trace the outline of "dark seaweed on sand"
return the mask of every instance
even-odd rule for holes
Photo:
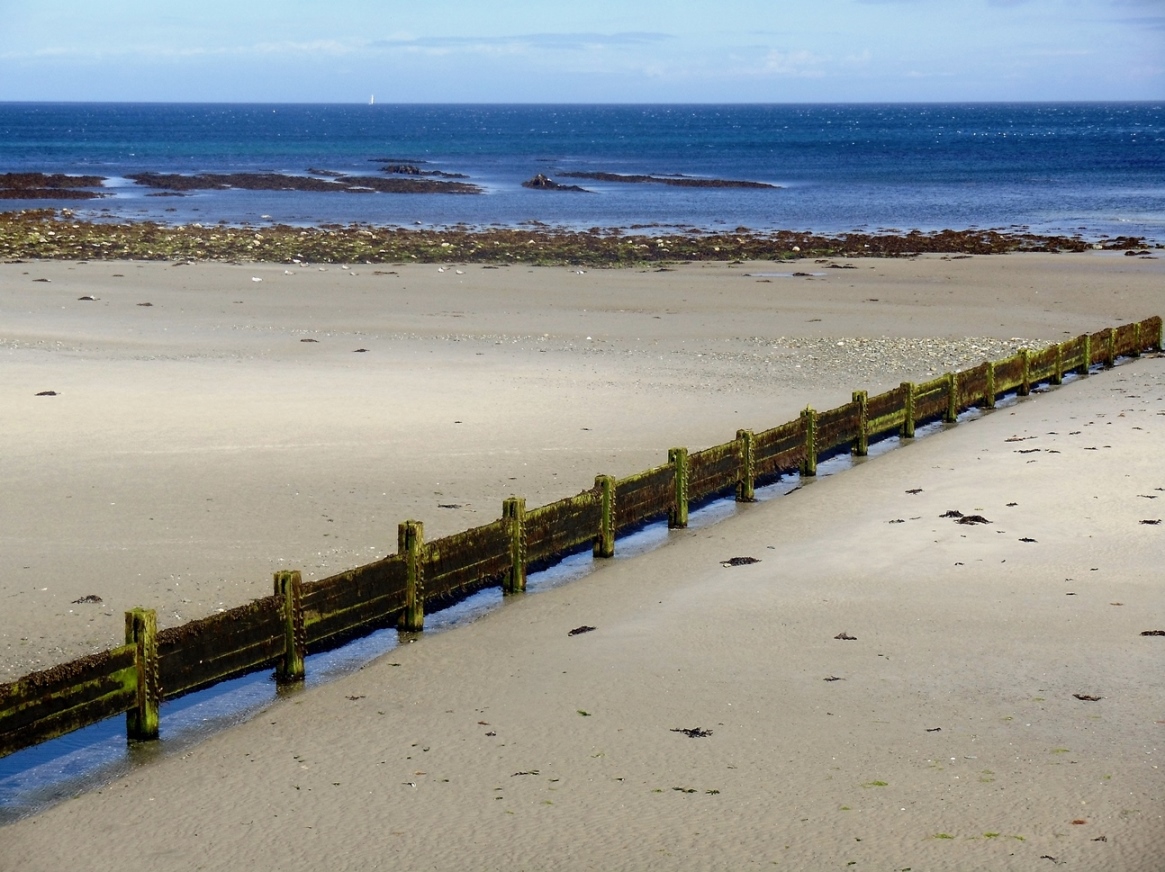
[[[1083,251],[1090,245],[1082,239],[982,230],[826,235],[788,231],[755,232],[745,229],[711,232],[691,231],[648,237],[613,228],[570,229],[550,226],[428,229],[332,223],[311,229],[278,224],[263,227],[219,225],[170,225],[153,222],[79,222],[71,211],[47,209],[0,213],[0,259],[173,260],[336,263],[442,263],[610,266],[615,267],[684,261],[783,260],[816,257],[896,257],[930,253],[1000,254],[1016,251]],[[347,177],[353,188],[378,188],[382,184],[456,184],[426,179]],[[1119,238],[1105,241],[1104,248],[1116,250],[1143,245],[1140,239]],[[290,177],[340,190],[334,181],[287,176],[276,180],[282,186]],[[162,185],[178,182],[154,175],[152,182]],[[224,183],[227,177],[217,176],[209,182]]]

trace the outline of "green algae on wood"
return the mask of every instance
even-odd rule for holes
[[[125,613],[125,631],[126,645],[134,645],[137,676],[135,706],[127,711],[127,735],[130,740],[153,740],[158,738],[160,722],[160,707],[162,700],[162,690],[159,666],[157,621],[155,611],[151,609],[136,608]]]
[[[593,556],[600,558],[610,558],[614,556],[615,544],[615,508],[616,480],[610,475],[597,475],[594,483],[600,494],[600,522],[599,529],[594,541]]]
[[[526,588],[526,549],[525,526],[526,506],[524,497],[512,496],[503,501],[503,515],[508,536],[510,565],[503,582],[503,592],[509,594],[524,592]]]
[[[801,414],[804,436],[804,457],[799,474],[808,477],[816,476],[817,472],[817,421],[816,414],[811,407],[807,407]]]
[[[852,401],[858,406],[857,433],[852,450],[855,456],[863,457],[868,456],[869,432],[869,415],[868,392],[864,390],[852,392]]]
[[[738,429],[736,436],[738,446],[739,468],[736,490],[736,502],[755,502],[755,483],[756,473],[755,452],[756,440],[755,435],[751,429]]]
[[[669,515],[668,528],[686,528],[688,524],[688,449],[683,447],[677,447],[669,450],[668,463],[674,467],[674,505]]]
[[[280,599],[285,649],[276,671],[276,680],[281,683],[290,683],[302,681],[305,675],[306,635],[302,599],[302,577],[299,571],[285,571],[274,573],[274,595]]]
[[[399,623],[400,629],[407,632],[419,632],[423,630],[424,618],[424,564],[423,553],[424,549],[423,522],[408,520],[398,526],[398,553],[404,557],[406,569],[405,607]]]

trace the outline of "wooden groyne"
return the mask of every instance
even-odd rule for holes
[[[161,703],[247,673],[273,668],[278,682],[303,681],[306,656],[384,627],[422,632],[426,613],[445,607],[493,585],[512,595],[525,590],[527,572],[590,546],[597,559],[614,556],[618,538],[649,522],[666,518],[670,528],[687,526],[689,506],[732,494],[739,502],[753,501],[756,487],[788,473],[815,476],[818,462],[842,452],[864,457],[873,442],[895,436],[912,439],[918,426],[935,421],[955,422],[958,415],[971,408],[990,409],[1006,394],[1026,395],[1038,384],[1060,384],[1068,373],[1087,375],[1090,369],[1162,348],[1162,318],[1153,317],[958,371],[918,384],[908,382],[874,397],[857,390],[849,403],[827,411],[804,410],[796,420],[763,431],[739,430],[731,441],[700,450],[670,449],[666,463],[622,478],[599,475],[591,489],[531,510],[520,496],[505,499],[499,520],[426,543],[422,522],[409,520],[399,524],[397,550],[390,556],[320,580],[304,583],[298,570],[275,572],[272,595],[197,621],[157,631],[155,611],[138,608],[126,613],[125,645],[27,675],[0,687],[0,757],[123,713],[130,741],[158,738]]]

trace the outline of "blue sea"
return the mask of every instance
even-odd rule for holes
[[[83,218],[244,223],[516,226],[530,221],[572,228],[644,226],[771,229],[825,232],[997,228],[1089,237],[1131,235],[1165,243],[1165,103],[808,105],[265,105],[0,103],[0,172],[37,171],[104,175],[112,197],[91,201],[0,201],[0,209],[68,207]],[[377,175],[381,158],[463,176],[484,190],[482,195],[199,191],[183,197],[159,197],[124,178],[131,173],[271,172],[304,175],[309,168],[356,175]],[[559,177],[569,171],[690,176],[771,183],[780,189],[716,189],[585,181]],[[586,187],[591,193],[533,190],[520,186],[537,173]]]

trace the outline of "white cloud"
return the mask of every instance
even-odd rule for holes
[[[451,50],[458,49],[478,51],[502,48],[514,48],[561,51],[579,51],[600,48],[637,46],[665,42],[674,38],[669,34],[648,32],[597,33],[584,32],[580,33],[538,33],[496,36],[454,36],[406,37],[378,40],[367,43],[370,47],[380,49],[436,49]]]
[[[792,77],[820,77],[824,75],[822,67],[829,59],[806,50],[787,52],[774,49],[768,52],[759,71],[761,74]]]

